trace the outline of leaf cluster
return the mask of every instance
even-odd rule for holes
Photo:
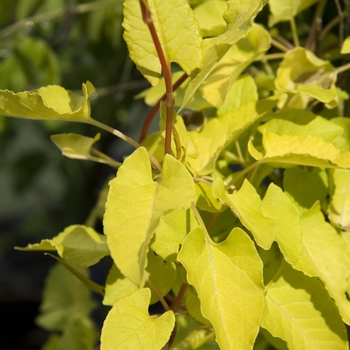
[[[118,169],[116,175],[101,194],[95,210],[103,217],[103,235],[95,231],[93,219],[88,225],[72,225],[50,240],[44,240],[21,249],[57,252],[56,259],[83,283],[73,288],[69,278],[64,279],[61,267],[55,267],[50,274],[38,323],[54,331],[62,331],[62,336],[53,335],[45,346],[46,350],[61,349],[70,341],[76,349],[87,349],[89,345],[79,343],[79,339],[94,341],[94,331],[89,315],[94,306],[86,295],[87,287],[103,296],[103,304],[111,307],[101,330],[100,349],[348,349],[346,325],[350,325],[349,279],[350,275],[350,122],[341,112],[347,95],[337,84],[338,75],[350,67],[347,63],[337,68],[319,53],[318,18],[325,10],[326,1],[281,1],[247,0],[241,1],[125,0],[123,4],[124,36],[132,61],[152,86],[138,96],[154,106],[145,122],[142,139],[138,142],[92,117],[90,101],[95,89],[90,82],[82,84],[82,96],[58,86],[42,87],[34,91],[17,92],[0,89],[0,115],[45,120],[61,120],[91,124],[120,138],[136,149],[121,163],[92,148],[97,139],[75,134],[53,135],[52,139],[65,156],[101,162]],[[89,279],[86,269],[110,254],[113,262],[104,286]],[[313,5],[316,15],[307,38],[297,32],[297,17]],[[147,136],[147,129],[158,108],[160,112],[159,130]],[[281,22],[289,22],[291,42],[276,33]],[[269,19],[265,25],[257,23],[256,17],[268,8]],[[349,39],[345,39],[336,58],[349,54]],[[162,305],[162,312],[152,312],[150,306],[158,302]]]

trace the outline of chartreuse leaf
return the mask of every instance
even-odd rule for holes
[[[283,185],[285,192],[289,194],[298,207],[300,212],[303,212],[311,208],[316,201],[321,201],[325,200],[328,194],[328,177],[326,171],[320,168],[304,169],[300,167],[294,167],[284,170]]]
[[[303,274],[291,268],[286,262],[282,261],[281,267],[278,273],[275,277],[266,287],[265,305],[261,322],[261,326],[266,329],[274,336],[285,340],[290,350],[307,349],[315,349],[343,350],[348,349],[345,327],[333,302],[321,284],[317,279],[308,277]]]
[[[275,114],[276,118],[271,119],[266,123],[258,127],[258,130],[262,133],[268,131],[280,135],[308,135],[317,137],[327,142],[332,142],[343,133],[343,128],[336,124],[312,113],[306,110],[292,109]]]
[[[180,208],[188,208],[195,195],[193,180],[186,168],[172,156],[165,155],[162,173],[157,182],[152,181],[151,166],[147,150],[141,147],[124,161],[118,172],[117,177],[111,181],[106,206],[106,211],[104,217],[104,227],[112,257],[114,261],[122,273],[138,286],[143,286],[145,278],[145,269],[147,265],[147,258],[148,246],[164,212]]]
[[[336,89],[335,85],[336,77],[335,69],[330,62],[317,58],[312,52],[300,47],[298,47],[293,50],[287,52],[277,71],[277,75],[275,81],[276,88],[280,91],[296,95],[301,94],[311,97],[328,104],[333,107],[336,105]]]
[[[344,322],[350,324],[350,303],[346,296],[348,281],[350,274],[350,257],[342,238],[332,226],[325,221],[323,214],[320,210],[318,202],[308,212],[304,213],[301,219],[301,224],[303,231],[303,249],[299,259],[294,265],[295,268],[302,271],[307,275],[318,277],[324,284],[330,295],[337,305]]]
[[[165,260],[170,262],[175,260],[181,243],[187,234],[199,225],[194,215],[192,210],[179,209],[177,210],[171,211],[163,215],[160,221],[150,246],[154,252]]]
[[[223,104],[218,108],[217,112],[219,116],[224,115],[234,110],[238,109],[242,106],[254,102],[258,100],[257,86],[253,78],[249,74],[244,74],[237,78],[233,83],[229,90],[228,90]]]
[[[348,36],[344,41],[342,46],[341,51],[342,54],[346,54],[350,53],[350,36]]]
[[[302,228],[300,224],[300,218],[298,208],[292,201],[289,196],[284,193],[280,187],[272,183],[271,182],[262,201],[262,205],[261,209],[264,216],[270,218],[275,224],[270,228],[274,230],[274,238],[285,258],[289,263],[293,264],[297,262],[300,256],[302,249]]]
[[[242,38],[230,48],[223,58],[218,63],[207,78],[203,82],[200,88],[203,97],[215,107],[220,107],[223,103],[228,98],[227,93],[234,82],[246,67],[250,65],[253,61],[267,51],[270,46],[271,38],[268,32],[261,26],[257,24],[253,24],[251,29],[246,36]],[[230,97],[231,99],[233,97],[231,92]],[[237,99],[237,96],[232,99]]]
[[[66,271],[64,267],[57,263],[50,271],[45,283],[45,287],[42,302],[40,306],[40,314],[36,319],[37,324],[48,330],[55,330],[59,331],[64,329],[66,324],[74,321],[75,320],[88,318],[95,305],[90,299],[90,291],[85,285],[74,276]],[[87,277],[88,272],[86,268],[81,268],[77,267],[78,271]]]
[[[242,106],[238,109],[226,114],[208,121],[200,131],[195,131],[190,133],[193,142],[197,150],[201,150],[196,158],[187,157],[186,160],[190,168],[196,173],[200,175],[206,175],[213,171],[215,164],[220,152],[226,143],[235,139],[245,130],[260,118],[265,113],[270,110],[275,105],[275,101],[266,99],[257,102],[253,102]]]
[[[150,250],[148,253],[148,264],[146,269],[148,277],[152,284],[163,297],[165,295],[170,291],[174,284],[176,277],[176,269],[174,263],[165,262],[161,257],[157,256]],[[114,263],[110,270],[107,278],[105,294],[103,301],[103,304],[112,306],[121,298],[129,295],[139,289],[131,280],[123,276]],[[159,300],[157,295],[152,289],[152,294],[150,304],[154,304]]]
[[[329,173],[330,178],[331,190],[331,197],[328,209],[328,216],[330,220],[334,225],[342,230],[346,231],[350,231],[350,171],[343,169],[332,169]]]
[[[348,169],[350,166],[350,152],[341,151],[335,147],[332,143],[326,142],[319,138],[313,136],[285,135],[281,136],[267,131],[263,135],[263,144],[265,151],[264,155],[257,151],[250,141],[248,145],[249,153],[256,159],[263,163],[278,163],[279,166],[284,167],[290,165],[304,165],[325,168],[334,168],[339,167]]]
[[[219,35],[225,31],[226,27],[226,23],[223,17],[224,12],[227,10],[227,3],[223,1],[209,0],[199,5],[194,8],[194,13],[195,17],[198,22],[200,30],[200,34],[204,37],[214,37]]]
[[[247,34],[250,28],[250,25],[255,17],[261,10],[266,3],[266,0],[243,0],[238,3],[234,0],[228,0],[228,8],[224,14],[224,19],[227,24],[226,31],[217,37],[203,40],[203,64],[201,65],[199,73],[193,75],[192,80],[189,84],[182,104],[181,109],[185,107],[192,98],[194,94],[218,63],[235,43]]]
[[[115,302],[122,298],[131,294],[139,289],[131,280],[126,277],[125,278],[115,264],[113,264],[108,274],[106,282],[104,299],[103,300],[103,304],[113,306]]]
[[[147,5],[151,13],[153,22],[159,38],[166,59],[168,63],[176,61],[188,75],[195,69],[199,67],[202,58],[201,49],[201,45],[202,39],[199,33],[199,27],[192,10],[186,0],[174,0],[167,2],[160,0],[148,0]],[[160,62],[151,35],[147,26],[143,21],[139,0],[126,0],[124,3],[124,17],[123,26],[125,30],[124,34],[124,38],[128,46],[130,57],[135,63],[137,67],[144,76],[153,86],[157,84],[160,78],[161,68]]]
[[[343,131],[341,135],[333,142],[334,144],[339,150],[344,151],[350,151],[350,119],[348,118],[342,117],[339,117],[331,119],[332,123],[333,123],[341,127],[342,127]]]
[[[269,249],[274,240],[274,221],[267,216],[265,216],[262,210],[262,204],[261,199],[255,189],[248,180],[245,180],[241,188],[232,194],[228,194],[225,190],[224,181],[220,178],[215,178],[213,185],[213,189],[214,195],[222,201],[228,204],[231,209],[238,217],[242,223],[253,235],[258,245],[265,249]]]
[[[117,167],[121,165],[121,164],[115,161],[106,155],[98,151],[92,147],[100,138],[100,134],[98,134],[93,138],[88,137],[76,134],[59,134],[55,135],[51,135],[51,139],[55,144],[62,152],[62,154],[70,158],[75,159],[82,159],[94,161],[102,163],[110,164],[112,166]],[[94,152],[95,156],[91,154]]]
[[[196,290],[201,303],[201,309],[204,317],[208,319],[214,328],[217,342],[221,350],[242,349],[251,349],[259,329],[259,323],[263,306],[264,292],[262,270],[262,263],[251,239],[239,228],[233,229],[227,239],[219,244],[213,243],[203,228],[199,227],[190,233],[184,240],[178,259],[186,268],[188,281]]]
[[[185,298],[185,302],[188,313],[193,317],[193,319],[202,324],[206,325],[210,325],[210,323],[202,314],[201,310],[200,301],[197,294],[193,288],[189,287],[186,290]]]
[[[109,255],[109,248],[108,248],[105,236],[97,233],[94,229],[83,225],[73,225],[66,228],[66,229],[51,240],[42,240],[41,243],[34,244],[30,244],[26,247],[17,249],[26,251],[33,250],[42,250],[46,251],[57,250],[58,253],[62,258],[67,260],[74,264],[81,266],[86,267],[96,264],[101,259],[105,256]]]
[[[276,0],[269,0],[269,4],[271,15],[269,19],[269,27],[273,26],[277,23],[283,21],[288,21],[292,19],[300,12],[309,7],[320,0],[286,0],[282,1]]]
[[[0,90],[0,114],[6,116],[23,118],[28,119],[53,120],[60,120],[80,122],[89,122],[92,120],[90,114],[91,111],[89,97],[95,90],[92,83],[88,82],[82,85],[83,96],[74,93],[59,86],[53,86],[42,87],[35,91],[31,92],[21,92],[15,93],[8,90]]]
[[[201,182],[197,182],[196,184],[195,182],[196,194],[196,207],[199,209],[213,213],[220,212],[226,209],[227,207],[221,203],[214,197],[212,188],[209,184]]]
[[[132,349],[157,350],[162,349],[169,339],[175,323],[175,317],[173,311],[168,311],[160,316],[149,316],[148,309],[151,296],[150,290],[145,288],[137,291],[117,301],[109,312],[104,322],[101,337],[101,350],[113,349],[128,350]]]

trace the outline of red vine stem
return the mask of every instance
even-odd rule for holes
[[[171,154],[171,142],[173,122],[173,109],[174,105],[172,83],[170,65],[167,61],[163,50],[156,30],[152,19],[151,14],[147,6],[147,0],[140,0],[143,21],[148,27],[153,41],[160,61],[165,81],[166,89],[166,118],[165,141],[165,154]]]
[[[161,101],[165,101],[167,97],[167,96],[166,92],[157,102],[152,108],[147,116],[142,128],[139,141],[140,143],[146,138],[148,131],[148,130],[155,115],[158,110],[159,110]],[[179,86],[188,78],[188,76],[185,72],[173,85],[172,87],[173,91],[176,91]]]

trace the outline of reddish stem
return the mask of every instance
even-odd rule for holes
[[[147,0],[140,0],[143,21],[148,27],[158,55],[162,68],[165,81],[166,89],[166,119],[165,142],[165,154],[171,154],[171,141],[173,122],[173,108],[174,104],[173,95],[171,73],[170,66],[167,61],[163,50],[149,10],[147,6]]]
[[[188,285],[186,282],[184,282],[181,287],[179,292],[175,300],[175,302],[172,308],[172,309],[175,314],[178,310],[180,306],[181,302],[183,298]]]
[[[146,138],[148,131],[148,130],[155,115],[158,110],[159,110],[161,101],[165,101],[167,96],[165,92],[164,94],[157,102],[152,108],[147,116],[142,128],[140,137],[139,141],[140,143]],[[173,85],[172,87],[173,91],[176,91],[179,86],[188,78],[188,76],[185,72]]]

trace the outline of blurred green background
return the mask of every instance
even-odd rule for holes
[[[24,246],[56,235],[69,225],[84,223],[96,201],[100,190],[107,179],[116,171],[103,164],[74,160],[63,157],[60,151],[49,139],[52,134],[72,132],[92,137],[101,131],[101,139],[97,142],[96,147],[119,161],[133,150],[128,145],[112,136],[89,125],[64,122],[50,122],[28,121],[0,116],[0,321],[0,349],[7,350],[38,349],[47,337],[46,333],[35,326],[33,320],[37,314],[41,299],[43,283],[49,267],[53,264],[52,259],[41,252],[23,252],[14,250],[13,246]],[[83,82],[91,81],[97,89],[97,96],[92,102],[92,117],[114,127],[137,139],[148,109],[141,100],[135,101],[133,96],[148,86],[129,59],[122,35],[122,0],[0,0],[0,88],[14,91],[33,90],[44,85],[58,84],[67,89],[79,92]],[[102,232],[101,223],[97,231]]]

